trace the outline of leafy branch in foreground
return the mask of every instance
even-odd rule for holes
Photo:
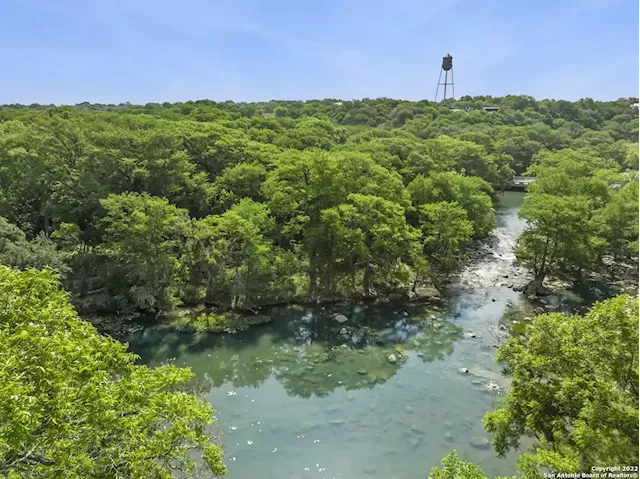
[[[499,455],[518,447],[523,436],[535,437],[538,441],[531,452],[527,452],[519,458],[520,470],[533,472],[542,465],[556,472],[589,472],[591,467],[612,464],[638,464],[638,305],[638,298],[622,295],[597,304],[584,316],[555,313],[538,316],[528,330],[526,336],[511,339],[498,349],[497,360],[505,365],[504,372],[513,378],[511,388],[498,408],[485,416],[484,424],[488,431],[494,434],[494,446]]]
[[[98,334],[90,324],[80,319],[68,300],[68,295],[60,289],[57,277],[51,270],[34,270],[18,271],[0,265],[0,478],[111,478],[170,479],[177,474],[187,477],[217,476],[225,473],[220,446],[214,442],[210,427],[213,423],[211,404],[187,392],[193,374],[187,369],[165,366],[152,369],[134,364],[137,357],[127,351],[127,346]]]

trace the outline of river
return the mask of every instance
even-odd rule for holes
[[[507,287],[508,276],[514,273],[512,248],[524,225],[516,214],[524,194],[508,191],[501,199],[494,234],[456,280],[445,302],[426,305],[398,304],[374,305],[359,304],[310,308],[296,307],[279,308],[273,311],[274,321],[234,335],[194,335],[147,329],[128,338],[132,350],[151,366],[168,362],[191,367],[204,385],[204,394],[216,410],[217,430],[223,443],[230,479],[335,478],[424,478],[450,449],[457,449],[461,458],[480,464],[488,475],[513,475],[516,453],[499,459],[486,441],[491,439],[480,423],[486,412],[491,410],[508,385],[494,361],[495,347],[500,340],[498,322],[510,308],[528,311],[532,308],[520,294]],[[342,324],[333,318],[338,312],[349,319]],[[393,364],[388,359],[392,355],[407,359]]]

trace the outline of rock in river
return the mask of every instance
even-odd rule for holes
[[[469,369],[467,368],[459,368],[459,370],[458,371],[463,374],[465,374],[469,373]]]
[[[492,446],[491,445],[490,441],[486,438],[482,437],[471,437],[473,438],[469,439],[469,444],[473,447],[477,449],[488,449]]]
[[[410,426],[410,430],[413,432],[420,434],[425,434],[425,431],[420,427],[417,425],[413,424]]]
[[[345,315],[339,314],[335,314],[334,317],[335,320],[341,323],[348,321],[348,319]]]
[[[396,363],[398,359],[397,358],[395,354],[390,354],[387,358],[390,363]]]
[[[409,442],[412,447],[417,447],[419,444],[422,436],[418,436],[409,439]]]
[[[496,391],[500,389],[499,385],[492,381],[490,381],[486,386],[486,388],[490,391]]]

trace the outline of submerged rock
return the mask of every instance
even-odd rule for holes
[[[359,369],[357,372],[362,375],[365,375],[369,372],[365,369]]]
[[[453,442],[454,441],[454,437],[452,433],[448,431],[444,435],[444,439],[449,442]]]
[[[335,314],[334,317],[335,320],[341,323],[348,321],[348,319],[345,315],[339,314]]]
[[[412,447],[417,447],[420,443],[422,436],[418,436],[410,439],[409,442]]]
[[[496,391],[500,389],[500,386],[494,382],[492,381],[491,381],[486,385],[486,389],[487,389],[490,391]]]
[[[491,445],[490,441],[486,438],[482,437],[473,437],[468,441],[471,446],[477,449],[488,449],[492,446]]]
[[[426,433],[424,430],[424,429],[417,425],[413,424],[411,425],[410,426],[410,430],[413,432],[420,434],[424,434]]]

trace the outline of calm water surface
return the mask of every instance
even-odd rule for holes
[[[360,305],[308,308],[292,307],[273,310],[274,321],[237,335],[191,335],[148,329],[129,338],[131,348],[150,366],[169,362],[190,367],[206,385],[206,396],[217,411],[218,429],[223,440],[230,479],[332,478],[423,478],[450,449],[457,449],[461,457],[481,465],[487,474],[513,474],[516,454],[500,460],[484,440],[491,439],[480,424],[485,413],[493,408],[507,385],[494,361],[498,321],[509,307],[529,309],[522,296],[506,287],[514,269],[512,248],[524,225],[516,215],[524,194],[505,193],[498,211],[498,225],[482,256],[463,270],[445,303],[428,305],[393,304],[381,306]],[[387,357],[405,355],[407,361],[391,364]],[[342,325],[332,317],[338,313],[350,318]],[[468,374],[459,372],[460,367],[470,369]]]

